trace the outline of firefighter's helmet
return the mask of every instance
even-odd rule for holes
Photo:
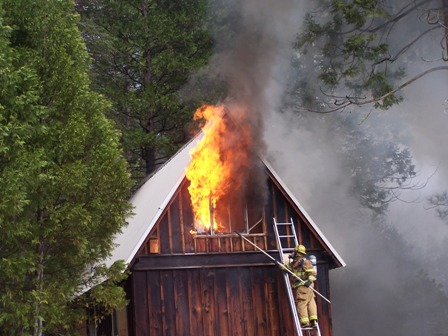
[[[301,254],[305,255],[306,253],[306,247],[304,245],[300,244],[299,246],[298,244],[295,248],[295,251]]]

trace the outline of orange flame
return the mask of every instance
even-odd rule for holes
[[[192,159],[186,170],[186,177],[190,182],[189,191],[194,212],[196,232],[201,233],[207,231],[219,231],[223,226],[216,210],[221,200],[223,204],[231,191],[238,192],[244,177],[240,177],[245,169],[240,169],[248,164],[247,148],[250,139],[244,139],[232,129],[232,125],[223,118],[224,112],[224,106],[203,106],[195,112],[194,119],[204,119],[206,122],[202,129],[204,137],[190,153]]]

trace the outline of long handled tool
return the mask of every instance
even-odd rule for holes
[[[305,282],[301,278],[294,273],[282,263],[277,260],[249,240],[237,232],[234,232],[247,242],[253,246],[272,260],[282,269],[286,271],[296,278],[302,282]],[[330,300],[329,300],[324,296],[317,291],[312,287],[308,287],[310,288],[318,295],[324,299],[326,301],[331,304]]]

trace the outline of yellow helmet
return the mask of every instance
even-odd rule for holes
[[[305,255],[306,253],[306,247],[304,245],[300,244],[301,245],[297,245],[295,248],[295,252],[296,251],[301,254]]]

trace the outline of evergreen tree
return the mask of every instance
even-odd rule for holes
[[[414,181],[417,175],[414,162],[409,148],[402,144],[393,127],[384,126],[380,134],[366,127],[362,130],[355,125],[360,122],[356,115],[342,119],[338,118],[333,119],[334,130],[329,132],[341,132],[346,135],[341,147],[338,151],[343,158],[344,166],[351,174],[351,193],[356,196],[362,206],[372,210],[377,214],[385,214],[390,203],[397,200],[402,190],[416,190],[423,186]]]
[[[428,208],[435,209],[436,214],[441,218],[448,223],[448,191],[442,191],[444,192],[439,192],[432,195],[427,199],[428,207]]]
[[[375,214],[386,214],[390,202],[397,200],[402,190],[416,190],[422,188],[423,184],[416,181],[417,172],[410,148],[405,144],[406,140],[394,123],[389,123],[380,118],[364,120],[360,114],[333,113],[327,114],[321,114],[309,113],[309,109],[319,111],[323,106],[313,93],[312,84],[306,75],[307,69],[303,59],[295,59],[289,75],[287,87],[283,99],[283,109],[293,111],[301,120],[301,127],[312,128],[311,124],[320,129],[326,129],[332,140],[332,148],[339,156],[345,171],[350,172],[350,193],[355,196],[363,207],[373,210]]]
[[[429,73],[448,69],[445,63],[447,59],[447,45],[446,30],[448,19],[448,0],[425,0],[419,1],[393,0],[317,0],[315,8],[307,14],[303,29],[298,35],[296,46],[302,57],[308,58],[308,75],[316,79],[317,86],[311,92],[307,92],[309,99],[320,92],[320,108],[314,111],[330,112],[361,105],[370,104],[379,109],[387,109],[402,101],[400,90]]]
[[[154,0],[133,0],[129,1],[113,0],[77,0],[77,8],[84,18],[81,25],[89,51],[94,59],[93,69],[95,85],[113,102],[113,111],[111,115],[121,129],[126,156],[131,166],[133,177],[140,179],[154,171],[158,165],[167,160],[187,139],[186,124],[191,120],[198,103],[193,101],[182,101],[179,92],[189,79],[190,75],[206,63],[211,54],[212,43],[204,23],[207,7],[207,0],[170,1]]]
[[[93,267],[110,254],[113,237],[121,228],[131,208],[127,200],[130,185],[126,162],[119,147],[119,135],[104,115],[110,107],[106,100],[89,89],[87,54],[78,27],[71,0],[2,0],[0,8],[0,228],[2,233],[0,240],[0,335],[13,335],[72,334],[72,325],[83,319],[85,305],[107,300],[107,308],[124,302],[123,291],[113,286],[107,287],[108,281],[92,293],[90,301],[77,295],[89,280],[94,281],[97,276],[109,277],[113,283],[114,275],[102,266]],[[111,269],[116,276],[122,274],[122,265],[118,264]]]

